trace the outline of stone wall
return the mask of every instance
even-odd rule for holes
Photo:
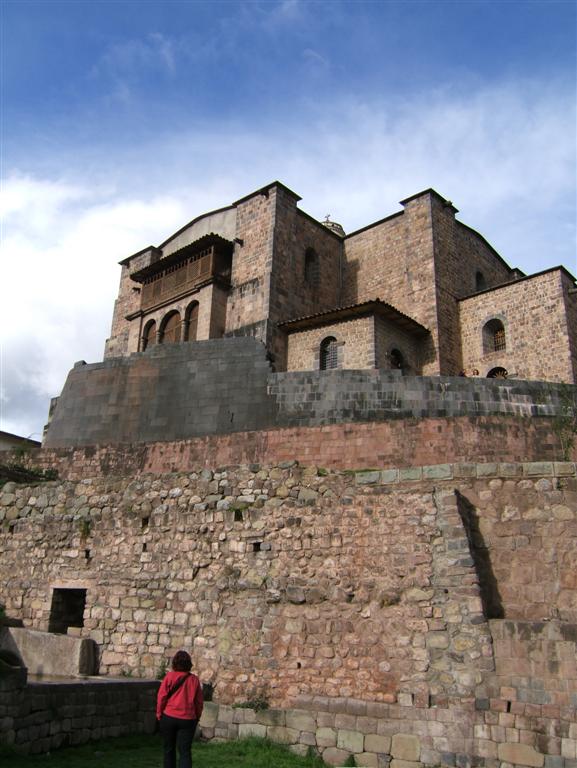
[[[441,456],[451,462],[485,461],[504,462],[544,459],[549,462],[564,459],[564,451],[554,431],[551,418],[531,419],[509,417],[473,417],[398,419],[383,422],[338,424],[319,427],[302,427],[206,436],[190,440],[133,444],[99,445],[42,449],[17,458],[36,470],[45,469],[57,472],[60,478],[78,480],[91,477],[123,474],[179,472],[192,468],[268,463],[298,462],[336,469],[409,467],[434,464]],[[14,456],[10,452],[0,455],[4,461],[11,462]],[[576,450],[573,446],[572,457],[577,458]]]
[[[549,417],[560,411],[567,390],[551,383],[514,380],[489,380],[477,378],[401,376],[399,371],[355,370],[301,371],[272,374],[262,342],[249,338],[233,338],[157,346],[143,353],[89,365],[76,365],[69,375],[50,424],[45,442],[46,447],[134,442],[169,441],[196,436],[304,426],[308,427],[355,422],[377,422],[398,418],[473,417],[497,414]],[[370,337],[372,318],[359,319],[339,326],[339,356],[360,366],[369,350],[361,341]]]
[[[338,368],[359,369],[371,369],[375,367],[375,348],[374,317],[366,316],[297,332],[291,333],[288,340],[288,368],[291,372],[304,371],[318,371],[320,367],[320,345],[325,338],[333,336],[337,341],[338,345],[337,357]]]
[[[281,187],[277,191],[274,240],[274,256],[271,267],[271,285],[269,311],[270,331],[270,349],[274,356],[276,370],[287,370],[286,334],[276,327],[279,322],[320,312],[340,306],[342,250],[342,238],[295,207],[298,200]],[[308,249],[314,252],[312,269],[309,275],[305,275],[305,260]]]
[[[480,235],[455,219],[455,208],[440,197],[433,195],[431,199],[433,214],[433,227],[437,300],[437,318],[439,338],[439,351],[442,373],[456,375],[464,366],[463,355],[468,353],[467,340],[462,338],[459,325],[459,298],[476,292],[476,274],[480,273],[487,288],[512,281],[512,271]],[[490,294],[485,294],[484,303],[495,311],[498,304]]]
[[[153,681],[100,681],[96,679],[55,683],[27,683],[26,670],[3,667],[0,671],[0,744],[8,745],[21,754],[46,753],[63,746],[83,744],[88,741],[137,733],[153,733],[155,726],[155,700],[158,683]]]
[[[467,369],[477,368],[483,377],[494,367],[503,367],[513,376],[525,379],[537,379],[574,382],[574,359],[572,355],[572,330],[567,321],[565,303],[577,303],[577,297],[567,295],[571,282],[564,271],[558,268],[504,286],[460,301],[461,334],[463,341],[463,366]],[[483,329],[486,323],[495,317],[504,324],[506,339],[506,349],[499,351],[483,351]]]
[[[190,647],[201,679],[213,682],[218,705],[208,705],[202,724],[206,736],[266,735],[303,753],[310,745],[336,766],[353,753],[360,766],[398,765],[497,766],[503,763],[541,768],[574,768],[577,741],[573,562],[577,562],[577,477],[575,463],[465,464],[332,473],[313,467],[245,467],[164,475],[6,486],[0,498],[0,589],[10,615],[39,630],[48,625],[53,588],[86,588],[84,626],[68,633],[94,639],[101,647],[101,672],[152,676],[179,646]],[[265,697],[277,710],[261,712],[228,706]],[[495,594],[501,594],[501,619],[490,619]],[[519,620],[540,614],[541,622]],[[532,567],[538,558],[545,568]]]
[[[408,201],[403,212],[396,214],[347,236],[345,240],[345,260],[343,270],[343,306],[379,298],[416,320],[431,331],[432,340],[431,353],[423,362],[423,373],[428,375],[440,374],[441,370],[437,350],[438,343],[432,221],[430,194],[425,194]]]

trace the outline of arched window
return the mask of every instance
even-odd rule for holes
[[[485,277],[483,273],[478,269],[475,276],[475,287],[476,291],[482,291],[486,289],[487,285]]]
[[[190,304],[186,310],[184,324],[184,341],[195,341],[197,338],[198,318],[199,312],[199,303],[195,301]]]
[[[508,378],[508,372],[505,368],[501,367],[496,367],[488,371],[487,378],[491,378],[504,379]]]
[[[320,349],[320,370],[336,369],[338,364],[337,353],[338,347],[336,338],[331,336],[332,337],[327,337],[321,342]]]
[[[403,370],[404,366],[405,368],[404,359],[402,353],[397,349],[394,349],[390,351],[389,357],[392,369]]]
[[[314,248],[308,248],[305,253],[304,272],[304,279],[307,284],[312,287],[317,287],[319,278],[318,258]]]
[[[166,316],[163,320],[159,337],[159,343],[176,343],[180,341],[181,337],[181,325],[180,314],[176,311],[172,311],[166,315]]]
[[[145,350],[152,345],[156,344],[156,324],[154,320],[150,320],[145,326],[143,333],[142,340],[142,350]]]
[[[485,354],[497,351],[502,351],[506,350],[506,337],[504,325],[500,319],[492,319],[487,322],[483,329],[483,348]]]

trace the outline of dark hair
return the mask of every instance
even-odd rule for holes
[[[171,666],[174,671],[180,671],[189,672],[192,667],[192,661],[190,656],[185,650],[180,650],[173,657]]]

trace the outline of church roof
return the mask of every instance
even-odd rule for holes
[[[416,335],[424,335],[429,333],[428,329],[415,320],[389,304],[378,298],[364,302],[332,309],[306,316],[296,318],[278,323],[278,326],[285,329],[289,332],[301,330],[356,317],[369,314],[377,314],[392,322],[409,333]]]

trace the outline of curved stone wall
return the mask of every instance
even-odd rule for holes
[[[261,342],[249,337],[222,339],[174,345],[156,346],[146,352],[89,365],[77,364],[69,374],[46,437],[45,447],[53,448],[100,444],[116,445],[126,443],[167,442],[209,435],[222,435],[284,428],[392,421],[396,419],[437,419],[496,416],[519,417],[555,417],[575,399],[575,387],[543,382],[435,377],[403,377],[396,371],[348,370],[272,373]]]

